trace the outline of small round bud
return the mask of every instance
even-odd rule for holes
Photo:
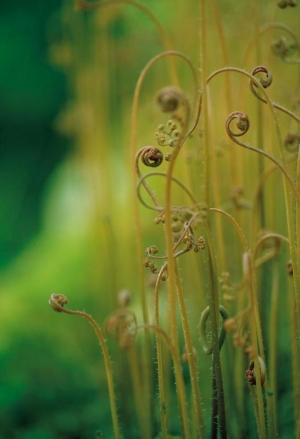
[[[156,264],[155,264],[152,262],[150,262],[149,265],[149,267],[152,273],[155,273],[153,274],[157,273],[157,268]]]
[[[198,238],[199,245],[200,249],[203,249],[201,250],[205,249],[206,243],[205,239],[201,236],[201,237]]]
[[[300,144],[300,133],[290,132],[286,135],[286,136],[284,140],[284,145],[286,149],[290,152],[294,152],[298,151]]]
[[[65,295],[52,293],[51,295],[48,303],[52,308],[53,309],[58,312],[63,312],[63,308],[68,302],[68,300]]]
[[[166,270],[162,275],[161,278],[162,281],[166,281],[168,278],[168,274]]]
[[[180,232],[182,229],[182,222],[180,221],[175,221],[177,222],[173,222],[171,226],[173,232],[176,233]]]
[[[188,354],[186,350],[186,346],[185,345],[184,350],[181,357],[183,363],[188,363]],[[193,346],[192,351],[192,355],[197,362],[197,352],[195,348]]]
[[[154,218],[155,225],[156,224],[160,224],[162,221],[162,216],[160,215]]]
[[[188,101],[186,96],[182,90],[174,86],[166,86],[159,91],[156,98],[159,107],[162,112],[170,113],[174,112],[179,109],[180,106],[183,105],[188,106]]]
[[[118,302],[121,307],[125,307],[129,305],[131,298],[131,294],[129,290],[125,289],[123,290],[121,290],[118,295]]]
[[[237,323],[236,318],[232,317],[225,320],[224,324],[223,324],[225,331],[230,332],[228,331],[236,330],[237,328]]]
[[[255,359],[252,359],[249,365],[249,369],[245,371],[245,379],[252,385],[256,385],[255,365],[254,360]],[[266,376],[266,368],[264,360],[259,356],[257,358],[259,366],[260,372],[260,377],[261,385],[263,386],[265,382]]]
[[[286,265],[287,274],[290,276],[293,276],[293,265],[291,260],[289,260]]]
[[[251,345],[249,346],[244,349],[244,353],[247,354],[248,354],[250,360],[252,360],[257,354],[257,352],[253,345]]]
[[[147,248],[146,249],[147,254],[150,255],[154,255],[158,253],[158,247],[155,245],[153,245]]]

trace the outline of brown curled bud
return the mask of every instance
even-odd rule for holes
[[[272,84],[272,80],[273,80],[271,72],[265,67],[263,66],[257,66],[252,70],[251,74],[258,79],[258,80],[263,88],[267,88]],[[257,86],[251,81],[250,79],[250,83],[255,86]],[[258,75],[260,76],[255,76]]]
[[[237,323],[236,318],[233,317],[231,318],[226,319],[223,325],[226,332],[227,332],[238,329],[237,328]]]
[[[284,140],[284,145],[286,149],[290,152],[294,152],[298,151],[300,144],[300,133],[289,132],[286,136]]]
[[[245,113],[238,111],[236,111],[231,113],[228,117],[226,121],[226,130],[230,138],[238,137],[244,135],[248,130],[250,126],[250,122],[248,117]],[[233,125],[233,121],[235,121],[237,130],[239,131],[233,129],[232,127]]]
[[[151,167],[158,167],[162,163],[164,158],[163,155],[159,149],[155,147],[149,146],[148,147],[144,147],[141,154],[141,159],[144,165]]]
[[[64,305],[68,303],[68,300],[65,295],[52,293],[51,295],[48,303],[52,308],[53,309],[58,312],[62,312],[65,310],[63,309]]]
[[[245,373],[245,379],[252,385],[256,385],[255,365],[254,360],[251,360],[250,365],[249,363],[249,368]],[[263,359],[259,356],[257,357],[260,371],[260,377],[261,385],[263,386],[265,382],[266,376],[266,367]]]
[[[172,112],[176,111],[181,104],[187,101],[187,99],[185,95],[182,90],[176,87],[172,86],[168,86],[166,87],[165,87],[159,91],[156,99],[161,111],[164,112]]]

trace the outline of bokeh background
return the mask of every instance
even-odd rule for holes
[[[99,429],[111,437],[111,420],[101,351],[90,327],[85,322],[54,313],[47,303],[52,292],[65,293],[76,309],[87,309],[102,324],[112,307],[118,291],[132,285],[132,273],[128,269],[133,246],[132,223],[128,209],[129,166],[128,155],[130,111],[134,87],[140,70],[152,55],[163,49],[150,19],[131,7],[117,6],[93,13],[76,11],[72,1],[55,0],[47,2],[30,1],[0,2],[1,58],[0,152],[1,204],[0,227],[0,372],[0,439],[90,438]]]
[[[71,352],[70,346],[75,340],[63,336],[63,327],[56,327],[55,317],[47,303],[50,292],[62,288],[63,279],[74,286],[78,280],[80,255],[67,247],[63,231],[53,232],[51,216],[66,217],[66,212],[62,212],[63,202],[59,202],[57,194],[67,190],[58,175],[68,157],[75,152],[74,140],[56,127],[57,117],[72,96],[63,66],[52,59],[51,50],[54,44],[62,42],[61,0],[42,2],[34,1],[1,2],[0,9],[1,56],[0,71],[1,82],[0,129],[0,194],[1,204],[0,227],[1,307],[0,376],[0,438],[76,438],[90,437],[86,431],[93,432],[98,426],[93,414],[93,404],[98,396],[91,378],[91,371],[86,371],[84,357],[78,345],[75,356]],[[75,336],[78,329],[73,326],[72,331]],[[53,207],[48,206],[53,197]],[[71,195],[67,194],[64,198],[68,200]]]

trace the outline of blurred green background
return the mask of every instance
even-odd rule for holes
[[[56,133],[53,128],[53,120],[66,99],[66,78],[62,72],[50,65],[48,50],[50,41],[46,33],[46,26],[52,13],[60,4],[59,0],[43,3],[36,1],[23,2],[19,1],[13,3],[5,1],[0,4],[1,60],[0,74],[1,78],[1,128],[0,146],[1,150],[0,173],[1,183],[0,196],[2,209],[0,220],[1,240],[0,261],[1,267],[6,267],[29,242],[41,228],[40,210],[46,183],[52,171],[63,158],[70,147],[67,141]]]
[[[59,259],[65,260],[66,256],[59,236],[51,254],[50,240],[42,237],[44,219],[43,214],[47,191],[51,185],[50,178],[74,147],[69,138],[58,133],[54,126],[55,118],[65,104],[67,96],[67,81],[65,72],[50,62],[49,49],[55,38],[61,38],[52,24],[53,17],[62,5],[60,0],[44,2],[34,0],[17,2],[2,1],[0,5],[0,92],[1,96],[0,113],[0,199],[1,204],[0,227],[0,291],[1,314],[0,359],[0,437],[37,439],[90,437],[86,434],[99,426],[95,422],[95,386],[86,370],[84,362],[77,349],[76,368],[72,354],[68,351],[57,353],[56,340],[63,337],[61,327],[50,332],[51,326],[55,326],[55,316],[47,305],[48,296],[59,278],[58,271],[65,272],[65,267],[60,267]],[[99,401],[96,409],[99,413]]]
[[[106,8],[98,14],[76,13],[73,2],[54,0],[46,3],[31,1],[1,2],[0,49],[1,53],[0,172],[1,183],[0,250],[0,439],[92,438],[96,430],[105,431],[105,437],[112,437],[111,419],[101,351],[92,330],[86,322],[54,313],[47,303],[51,292],[64,293],[76,309],[83,308],[92,313],[101,325],[112,308],[113,294],[128,285],[133,273],[127,270],[130,260],[120,264],[117,277],[115,269],[123,257],[121,247],[129,251],[133,245],[128,229],[132,219],[126,216],[113,218],[114,208],[127,209],[128,171],[123,169],[122,160],[128,153],[126,146],[133,90],[140,70],[152,55],[162,49],[150,20],[132,8]],[[131,46],[134,51],[126,51],[122,40],[137,26],[138,30],[131,35],[131,45],[143,28],[143,42]],[[116,245],[118,239],[118,251],[111,251]]]

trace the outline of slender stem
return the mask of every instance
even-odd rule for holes
[[[182,426],[182,434],[185,439],[189,439],[190,437],[188,422],[187,404],[185,392],[185,388],[181,369],[180,358],[177,350],[170,338],[163,329],[155,325],[146,324],[136,328],[139,330],[145,329],[154,330],[160,338],[163,338],[171,352],[172,358],[173,359],[176,378],[176,382],[178,394],[178,402],[181,416]]]
[[[239,236],[245,251],[245,252],[249,251],[249,246],[247,242],[244,234],[240,226],[239,225],[232,216],[225,211],[221,209],[217,208],[210,208],[209,210],[213,212],[216,212],[221,214],[228,218],[233,224]]]
[[[178,300],[181,319],[185,343],[190,375],[193,396],[193,400],[197,423],[198,423],[197,428],[203,438],[204,430],[204,421],[202,413],[200,394],[198,382],[197,372],[195,358],[193,351],[190,329],[189,329],[187,312],[185,304],[185,300],[183,292],[177,265],[176,264],[175,280],[177,292],[177,298]]]
[[[137,186],[137,195],[139,200],[141,204],[145,206],[146,208],[158,211],[165,211],[164,207],[160,206],[155,196],[155,202],[152,196],[151,197],[153,200],[155,205],[153,206],[145,202],[141,195],[141,186],[144,186],[144,181],[150,177],[157,176],[163,177],[167,177],[167,173],[163,172],[155,171],[157,172],[152,172],[142,175],[139,180]],[[181,187],[195,205],[197,204],[197,200],[193,195],[191,191],[178,179],[176,177],[172,176],[172,180]],[[176,209],[181,211],[184,209],[180,208]]]
[[[136,159],[135,161],[137,146],[137,123],[138,107],[141,88],[148,72],[154,64],[164,58],[172,56],[182,58],[189,66],[193,75],[195,86],[197,85],[196,73],[192,64],[188,57],[177,51],[168,51],[157,55],[150,60],[143,69],[140,75],[136,85],[133,100],[131,118],[131,161],[133,168],[132,177],[133,175],[133,186],[135,189],[136,183],[135,179],[136,167]],[[136,196],[134,199],[134,213],[136,233],[135,232],[137,250],[139,262],[138,264],[139,268],[140,288],[142,304],[144,323],[149,323],[148,308],[146,298],[144,276],[144,272],[142,264],[142,246],[140,232],[141,228],[140,223],[140,218],[138,202]]]
[[[201,76],[202,103],[203,109],[203,134],[204,156],[204,201],[208,207],[210,204],[210,151],[208,115],[207,92],[207,88],[208,82],[206,79],[207,75],[206,74],[206,0],[201,0],[200,3],[200,54]]]
[[[118,4],[123,3],[131,5],[139,9],[149,17],[151,21],[155,24],[163,46],[165,51],[171,50],[171,44],[165,29],[150,8],[143,4],[135,0],[102,0],[97,3],[90,3],[85,0],[77,0],[78,7],[85,9],[90,10],[101,7],[110,6],[114,4]],[[173,60],[168,59],[169,65],[169,72],[171,79],[172,83],[176,85],[178,81],[176,70],[172,61]]]
[[[270,402],[268,406],[269,410],[268,416],[269,422],[269,437],[273,438],[277,437],[277,424],[276,420],[277,408],[277,388],[276,384],[277,370],[277,363],[278,353],[277,338],[276,334],[277,330],[278,310],[278,299],[279,295],[278,286],[279,284],[278,267],[277,261],[272,260],[272,285],[270,311],[270,327],[269,331],[270,335],[269,352],[269,386],[272,393],[268,398]]]
[[[218,405],[218,418],[221,438],[227,438],[227,431],[225,409],[223,382],[220,357],[219,340],[219,310],[220,308],[219,303],[218,284],[219,284],[218,280],[215,256],[212,239],[209,228],[206,224],[205,226],[207,249],[208,286],[208,300],[211,318],[212,343],[213,367],[212,374],[213,372],[213,392]]]
[[[248,281],[250,297],[250,305],[251,309],[250,318],[250,323],[251,341],[255,354],[254,360],[256,375],[256,390],[257,404],[258,422],[257,424],[259,439],[266,439],[266,426],[261,379],[260,367],[258,359],[258,354],[264,359],[264,352],[258,308],[255,285],[254,284],[254,273],[252,260],[249,253],[245,253],[244,256],[244,265],[245,275]]]
[[[134,93],[131,116],[131,131],[130,152],[132,168],[132,179],[133,193],[135,192],[136,180],[135,182],[136,163],[135,159],[137,147],[137,128],[138,108],[141,88],[148,72],[153,65],[160,60],[167,57],[168,58],[172,56],[181,58],[187,62],[195,78],[195,72],[189,59],[184,55],[176,51],[167,51],[158,55],[149,61],[142,71],[137,82]],[[145,324],[149,323],[149,310],[146,296],[145,279],[142,254],[141,222],[137,196],[134,197],[133,204],[134,214],[135,236],[138,262],[139,272],[139,286],[143,316],[143,320]],[[152,375],[150,359],[151,357],[151,345],[148,336],[146,336],[146,343],[143,351],[144,361],[144,370],[147,381],[149,395],[152,395],[151,387]],[[150,416],[151,411],[150,406],[148,411]],[[151,398],[147,398],[147,402]]]
[[[135,345],[129,347],[128,351],[131,368],[131,374],[133,385],[133,391],[135,399],[137,417],[141,434],[141,437],[146,438],[151,436],[149,430],[149,426],[147,417],[148,415],[145,410],[142,410],[140,405],[144,399],[143,390],[141,383],[140,371],[136,347]]]
[[[158,336],[158,331],[156,331],[156,350],[157,358],[158,380],[158,388],[160,399],[159,398],[161,424],[162,438],[167,439],[168,435],[167,430],[167,420],[165,407],[166,401],[164,384],[163,363],[162,358],[161,337]],[[159,306],[159,290],[163,274],[165,270],[167,263],[165,263],[161,269],[158,275],[155,286],[154,293],[154,307],[155,327],[158,328],[160,327]],[[177,393],[180,395],[180,392]]]
[[[69,310],[71,309],[64,308],[64,306],[68,301],[65,296],[58,294],[52,294],[49,301],[50,306],[56,311],[61,312],[72,315],[77,315],[82,317],[88,321],[91,325],[97,337],[103,352],[106,374],[108,386],[110,405],[115,439],[121,439],[120,429],[119,427],[117,411],[116,402],[116,398],[114,389],[113,376],[113,371],[107,347],[105,341],[104,337],[100,328],[94,319],[87,313],[83,311]]]

